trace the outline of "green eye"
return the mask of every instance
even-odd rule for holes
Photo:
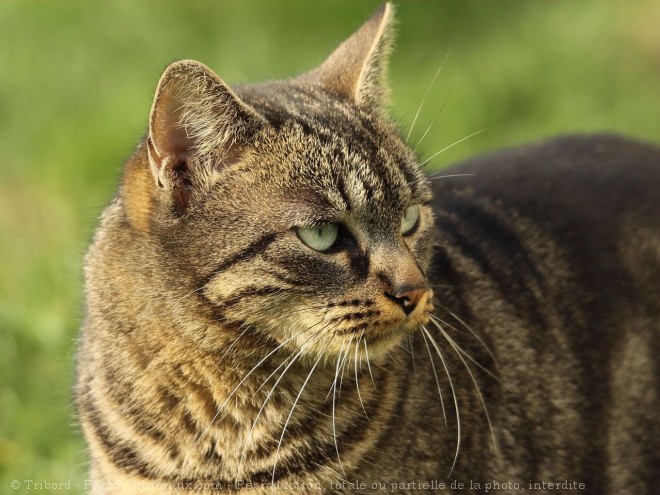
[[[312,227],[298,228],[296,231],[300,239],[311,248],[322,252],[327,250],[333,246],[337,239],[339,234],[339,226],[335,223],[324,223]]]
[[[407,208],[404,213],[402,217],[401,224],[401,231],[404,236],[412,233],[415,229],[418,223],[419,217],[419,209],[418,205],[414,205]]]

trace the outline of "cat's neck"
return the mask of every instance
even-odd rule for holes
[[[371,431],[377,432],[387,422],[396,401],[386,383],[391,377],[391,370],[379,365],[356,364],[348,358],[316,361],[277,346],[268,352],[255,353],[240,345],[240,340],[222,350],[188,361],[184,358],[173,368],[167,385],[172,394],[181,397],[181,404],[170,419],[185,426],[178,429],[177,441],[189,465],[181,471],[181,475],[220,479],[247,479],[263,483],[309,472],[312,458],[324,464],[325,477],[332,472],[357,468],[362,452],[371,442],[355,442],[356,437],[368,438]],[[327,457],[336,458],[337,462],[328,462]]]

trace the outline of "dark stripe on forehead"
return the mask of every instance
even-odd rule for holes
[[[204,283],[199,286],[205,286],[216,276],[234,264],[252,259],[265,251],[269,246],[273,242],[277,239],[279,235],[278,233],[271,232],[264,235],[250,244],[245,248],[232,256],[220,264],[210,275],[205,278]]]
[[[335,174],[335,182],[337,189],[341,196],[346,206],[347,211],[350,211],[352,208],[351,202],[346,187],[345,179],[341,173]]]
[[[417,185],[418,183],[418,172],[413,168],[416,166],[409,164],[406,160],[401,159],[396,161],[396,167],[403,178],[408,190],[411,195],[415,195],[415,192],[419,193]]]
[[[365,185],[367,193],[367,197],[369,201],[373,198],[375,190],[380,190],[388,204],[392,202],[398,201],[401,196],[401,186],[405,179],[396,169],[392,164],[392,158],[385,153],[381,147],[381,143],[376,142],[362,143],[360,147],[357,151],[365,166],[358,168],[359,176]]]
[[[371,167],[372,160],[366,159],[366,167],[357,167],[357,176],[362,184],[366,200],[369,204],[373,199],[376,190],[382,190],[384,185],[381,180],[379,182],[377,175]]]

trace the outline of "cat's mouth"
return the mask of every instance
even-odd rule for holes
[[[262,325],[270,329],[271,335],[283,346],[307,356],[334,358],[344,355],[350,348],[356,359],[368,359],[385,355],[408,335],[419,330],[421,326],[427,323],[433,310],[433,293],[428,289],[416,302],[414,309],[407,311],[384,295],[376,298],[363,298],[357,297],[335,301],[329,301],[321,306],[322,311],[309,311],[310,303],[301,302],[301,308],[291,307],[277,311],[281,319],[276,325]]]
[[[415,307],[412,311],[406,311],[387,300],[375,302],[366,310],[349,312],[345,312],[340,316],[334,316],[335,319],[343,319],[345,324],[339,326],[332,331],[343,346],[345,342],[364,342],[369,348],[369,352],[375,355],[383,354],[398,344],[406,335],[418,331],[420,327],[428,322],[433,309],[433,294],[431,290],[427,290],[418,300]]]

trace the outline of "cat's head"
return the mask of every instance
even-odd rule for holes
[[[311,355],[337,355],[352,346],[361,357],[367,345],[372,353],[384,352],[427,319],[432,295],[425,274],[430,258],[432,222],[429,185],[416,160],[383,110],[386,88],[384,77],[392,29],[392,7],[387,3],[318,68],[290,81],[279,81],[230,89],[214,72],[196,61],[172,63],[160,80],[151,113],[144,171],[127,171],[121,193],[130,224],[155,240],[162,248],[161,264],[180,276],[182,297],[195,289],[223,323],[234,328],[267,333],[281,343]]]

